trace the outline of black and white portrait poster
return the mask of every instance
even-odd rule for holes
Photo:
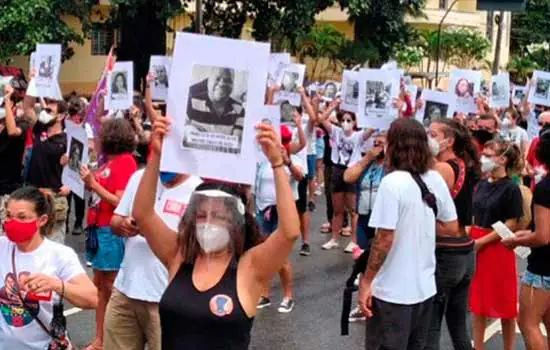
[[[340,91],[341,84],[337,82],[333,81],[327,81],[324,85],[323,90],[324,88],[324,91],[323,100],[328,101],[332,101],[337,98],[338,94]]]
[[[4,100],[4,94],[5,86],[10,84],[13,78],[13,76],[0,76],[0,106],[3,104]]]
[[[58,99],[62,97],[59,90],[58,77],[60,71],[61,61],[61,44],[37,44],[36,49],[36,53],[34,59],[34,67],[36,70],[36,75],[34,79],[37,97],[50,98]]]
[[[546,106],[550,106],[550,73],[542,71],[535,71],[533,74],[533,84],[529,90],[528,102],[534,104],[542,105]]]
[[[299,64],[290,64],[285,66],[281,75],[279,78],[278,85],[280,86],[280,90],[275,94],[275,102],[280,103],[283,101],[287,101],[294,106],[301,106],[301,97],[297,89],[300,86],[302,86],[304,79],[306,66]]]
[[[474,113],[478,110],[475,101],[476,94],[480,93],[482,76],[482,72],[480,71],[455,69],[451,72],[451,76],[448,93],[456,96],[456,111],[466,113]]]
[[[441,119],[451,118],[455,112],[456,104],[456,95],[428,89],[423,89],[421,96],[423,103],[423,107],[416,112],[416,119],[426,127],[428,127],[434,121]]]
[[[350,112],[357,113],[357,109],[359,96],[359,79],[358,81],[359,72],[346,70],[343,73],[341,97],[342,102],[341,107],[342,110]]]
[[[359,96],[357,112],[357,121],[359,127],[379,129],[384,130],[388,129],[391,123],[397,115],[393,103],[393,99],[398,97],[400,85],[400,81],[401,73],[397,70],[365,69],[361,69],[359,76]]]
[[[275,105],[265,105],[263,113],[260,122],[272,125],[278,135],[280,135],[281,115],[281,111],[279,106]],[[257,159],[258,162],[262,162],[267,160],[267,158],[263,152],[259,143],[255,141],[256,145]]]
[[[291,57],[289,53],[271,53],[269,59],[269,68],[268,75],[267,86],[270,87],[275,84],[277,84],[280,80],[281,75],[284,71],[284,68],[291,63]]]
[[[151,84],[151,92],[153,100],[167,101],[166,100],[168,96],[169,81],[169,77],[171,66],[171,57],[167,56],[151,56],[149,72],[153,73],[155,77],[154,81]]]
[[[75,124],[69,120],[65,120],[65,131],[67,135],[67,155],[69,159],[68,164],[63,168],[62,177],[62,184],[70,188],[70,190],[84,200],[84,183],[81,179],[80,174],[80,169],[82,165],[87,165],[89,161],[88,148],[88,136],[84,127]]]
[[[514,85],[512,91],[512,97],[513,103],[514,105],[518,105],[525,99],[527,92],[527,86],[520,86]]]
[[[490,108],[505,108],[509,106],[510,102],[510,80],[509,73],[501,73],[503,74],[494,75],[491,80],[490,91]]]
[[[169,82],[170,86],[167,111],[173,118],[171,133],[164,140],[161,166],[162,170],[188,174],[246,184],[254,184],[255,168],[257,149],[255,145],[256,126],[262,119],[264,111],[265,88],[269,58],[269,44],[186,33],[177,33],[173,62]]]
[[[107,97],[105,101],[105,108],[109,110],[125,110],[130,108],[133,103],[133,88],[134,84],[133,77],[133,62],[116,62],[111,73],[110,74],[107,85]]]

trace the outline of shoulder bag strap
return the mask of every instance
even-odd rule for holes
[[[15,259],[15,245],[14,245],[11,256],[12,264],[12,271],[14,275],[15,287],[16,285],[17,290],[17,294],[25,310],[29,312],[29,313],[33,318],[39,325],[47,335],[51,337],[51,334],[49,330],[41,320],[39,319],[37,313],[36,315],[32,312],[29,309],[26,304],[22,295],[21,294],[21,287],[20,287],[16,268]]]
[[[437,220],[438,212],[437,203],[435,195],[430,191],[425,183],[419,174],[415,174],[411,173],[412,178],[413,178],[419,187],[421,191],[422,198],[427,205],[432,209]]]

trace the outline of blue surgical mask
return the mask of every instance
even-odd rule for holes
[[[164,184],[170,183],[171,182],[176,178],[178,174],[177,173],[169,172],[160,172],[160,181]]]

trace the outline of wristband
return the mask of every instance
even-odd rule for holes
[[[272,165],[272,169],[275,169],[283,167],[285,165],[284,162],[280,162],[282,163],[276,165]]]

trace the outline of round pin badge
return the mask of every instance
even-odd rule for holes
[[[219,294],[211,298],[209,305],[211,312],[215,315],[219,317],[223,317],[231,314],[234,307],[232,299],[226,295]]]

